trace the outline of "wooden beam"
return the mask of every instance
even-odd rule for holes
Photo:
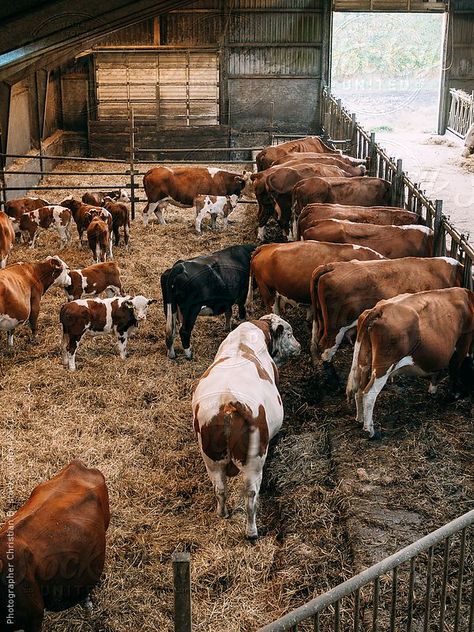
[[[161,43],[160,21],[160,17],[154,17],[153,20],[153,44],[158,47]]]

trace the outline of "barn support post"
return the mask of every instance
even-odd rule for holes
[[[351,155],[357,158],[358,157],[357,136],[357,127],[356,114],[352,112],[351,117]]]
[[[437,199],[435,202],[434,234],[434,241],[433,256],[446,256],[446,235],[443,224],[443,219],[442,210],[443,204],[442,200]]]
[[[190,571],[190,554],[187,552],[175,552],[172,557],[173,574],[174,582],[174,628],[175,632],[191,632],[192,628],[191,580]]]
[[[404,197],[402,158],[396,161],[396,172],[393,174],[391,192],[391,206],[402,206],[402,197]]]

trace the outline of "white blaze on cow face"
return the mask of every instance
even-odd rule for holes
[[[147,312],[148,308],[150,304],[156,303],[156,299],[149,299],[141,295],[137,295],[132,300],[128,299],[131,304],[132,304],[135,317],[138,322],[142,322],[146,320]]]
[[[116,200],[117,202],[128,203],[131,201],[129,196],[126,190],[122,189],[120,189],[119,192],[119,194]]]
[[[281,366],[291,358],[299,355],[301,350],[299,342],[295,339],[291,325],[286,321],[274,314],[270,314],[265,316],[260,319],[269,321],[271,325],[271,355],[277,366]]]
[[[54,259],[60,263],[62,267],[62,269],[59,275],[54,281],[52,285],[63,288],[69,286],[73,283],[69,274],[69,269],[66,263],[57,256],[53,257],[48,257],[48,259]]]

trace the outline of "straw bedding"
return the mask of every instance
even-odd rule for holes
[[[254,240],[256,206],[240,204],[226,233],[207,230],[200,237],[194,233],[192,212],[170,208],[167,226],[150,225],[146,230],[138,217],[132,225],[130,250],[114,248],[126,291],[160,299],[149,311],[147,323],[129,340],[129,359],[121,361],[112,337],[86,338],[79,347],[76,374],[61,368],[59,308],[65,297],[60,289],[49,290],[42,301],[37,344],[31,345],[27,326],[18,328],[12,353],[2,343],[0,404],[3,419],[10,424],[4,441],[15,457],[2,468],[2,487],[13,481],[13,499],[0,504],[0,513],[21,506],[33,488],[76,457],[102,470],[108,483],[112,516],[108,535],[106,568],[102,584],[93,594],[94,612],[89,616],[80,607],[46,617],[45,632],[171,631],[173,596],[170,558],[174,550],[188,550],[192,556],[193,615],[195,631],[232,632],[253,630],[342,581],[359,569],[467,510],[474,491],[472,463],[472,423],[467,403],[445,406],[438,400],[429,400],[423,380],[400,379],[382,393],[375,413],[384,433],[381,441],[368,442],[354,421],[352,407],[312,369],[308,354],[309,336],[302,310],[290,309],[287,314],[303,347],[302,356],[281,371],[281,391],[286,411],[285,426],[271,449],[263,482],[258,517],[260,540],[253,546],[244,541],[244,517],[239,478],[230,483],[232,515],[227,521],[216,517],[214,496],[193,436],[190,411],[191,383],[207,368],[225,334],[223,318],[199,318],[193,334],[195,360],[188,362],[180,354],[176,363],[166,359],[159,276],[175,260]],[[9,261],[40,259],[57,252],[58,238],[51,233],[42,237],[35,252],[21,246],[15,248]],[[79,249],[75,228],[73,243],[60,254],[72,268],[91,264],[90,252]],[[336,363],[341,375],[347,375],[351,353],[347,348]],[[71,185],[98,182],[86,176],[67,180]],[[110,166],[82,164],[83,170],[110,171]],[[59,202],[64,192],[41,193],[48,199]],[[65,183],[64,197],[68,192],[65,178],[50,176],[48,183]],[[65,163],[57,169],[76,169],[80,164]],[[255,316],[264,314],[256,301]]]

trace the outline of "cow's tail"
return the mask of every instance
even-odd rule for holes
[[[248,289],[245,306],[248,311],[252,310],[253,306],[253,276],[252,267],[250,266],[249,274]]]
[[[233,453],[233,447],[239,443],[233,435],[238,434],[241,440],[243,434],[248,436],[247,452],[244,464],[246,471],[253,470],[257,473],[260,469],[257,459],[260,455],[260,431],[249,409],[245,406],[238,402],[233,402],[225,405],[223,413],[225,447],[229,461],[226,470],[226,474],[231,476],[237,474],[235,463],[236,460],[242,462],[242,455]]]
[[[375,321],[381,316],[379,310],[373,309],[364,311],[359,318],[357,326],[357,336],[354,348],[353,358],[346,389],[347,400],[349,403],[358,391],[365,388],[364,378],[363,373],[370,375],[371,371],[370,367],[361,367],[359,359],[362,345],[364,345],[364,353],[371,356],[372,341],[371,341],[370,330]],[[365,347],[369,344],[369,348]]]
[[[319,356],[318,350],[319,348],[318,344],[324,327],[325,316],[327,317],[327,310],[325,310],[323,304],[321,303],[319,289],[319,282],[324,275],[334,270],[334,264],[330,263],[331,264],[324,264],[315,269],[312,275],[310,286],[310,290],[312,310],[313,313],[311,346],[311,356],[315,365]]]
[[[161,280],[163,303],[164,313],[166,321],[166,325],[165,330],[167,339],[174,337],[175,333],[178,308],[173,287],[175,278],[182,271],[180,265],[176,265],[161,276]]]

